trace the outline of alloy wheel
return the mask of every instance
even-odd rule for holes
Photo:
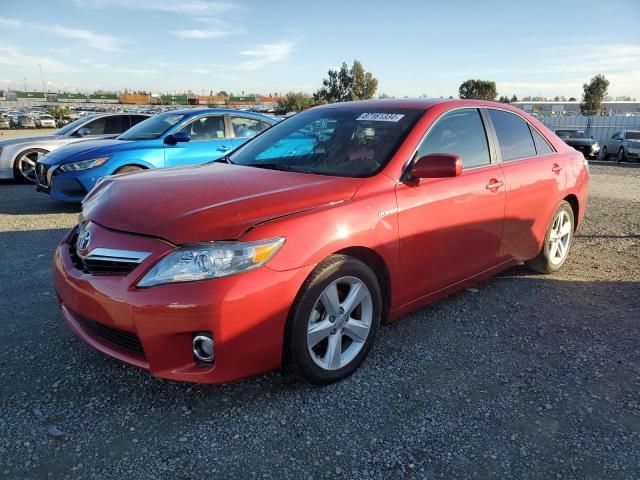
[[[335,280],[325,288],[317,300],[310,315],[307,328],[307,346],[311,357],[316,365],[326,370],[336,370],[346,366],[356,357],[363,347],[371,329],[373,317],[373,303],[370,291],[364,282],[355,277],[347,276]]]
[[[618,162],[623,162],[625,158],[625,156],[624,149],[621,148],[618,153],[618,157],[617,158]]]
[[[572,229],[572,222],[567,212],[563,210],[560,210],[554,219],[549,236],[549,260],[554,265],[559,265],[564,261],[568,253],[571,239]]]
[[[19,172],[23,179],[31,182],[35,182],[35,171],[36,163],[41,160],[45,153],[46,152],[40,151],[33,151],[22,154],[17,161],[17,167]]]

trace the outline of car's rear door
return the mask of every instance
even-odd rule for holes
[[[506,186],[506,202],[503,238],[499,254],[500,261],[512,258],[522,261],[535,257],[539,252],[547,227],[565,188],[565,167],[562,155],[556,153],[550,144],[538,130],[517,113],[495,108],[487,108],[487,112],[498,143],[498,149]]]
[[[406,303],[466,279],[495,266],[502,235],[505,201],[505,189],[503,176],[500,165],[496,163],[492,139],[488,136],[483,117],[478,108],[459,108],[450,111],[436,121],[426,134],[414,158],[418,158],[430,153],[446,153],[459,155],[463,163],[463,172],[459,177],[415,180],[397,184],[396,192],[398,205],[400,258],[403,285],[401,302]]]
[[[170,167],[201,164],[214,160],[221,157],[232,149],[232,142],[225,127],[224,115],[219,114],[201,116],[189,122],[177,131],[187,133],[192,137],[189,141],[165,146],[165,166]]]

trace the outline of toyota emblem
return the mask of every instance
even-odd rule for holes
[[[77,248],[80,250],[86,250],[89,244],[91,237],[91,232],[86,228],[84,228],[81,232],[78,238],[77,243]]]

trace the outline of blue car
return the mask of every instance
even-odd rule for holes
[[[143,121],[112,140],[99,140],[78,142],[58,149],[42,157],[36,166],[36,177],[37,189],[57,200],[69,202],[80,202],[100,178],[111,175],[148,169],[202,164],[222,157],[262,131],[277,123],[276,119],[261,114],[231,110],[209,109],[190,109],[165,112]]]

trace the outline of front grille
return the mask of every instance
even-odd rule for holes
[[[38,184],[44,187],[50,187],[47,177],[49,166],[41,163],[36,163],[36,175]]]
[[[144,351],[138,336],[133,333],[104,325],[84,317],[78,316],[76,317],[82,326],[96,335],[110,343],[141,355],[144,356]]]
[[[69,253],[74,266],[79,270],[88,274],[127,274],[135,269],[139,264],[138,262],[114,261],[102,259],[88,258],[84,259],[79,256],[77,252],[76,245],[78,237],[78,231],[76,230],[68,241],[69,249]]]

